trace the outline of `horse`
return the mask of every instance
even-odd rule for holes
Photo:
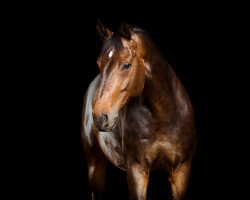
[[[88,167],[88,177],[92,200],[102,199],[104,191],[106,168],[109,161],[119,168],[126,171],[130,200],[147,200],[147,189],[151,170],[166,170],[171,187],[172,196],[174,200],[180,200],[184,198],[190,178],[192,162],[197,144],[193,106],[189,96],[174,71],[164,58],[147,32],[140,28],[122,23],[118,31],[113,31],[98,21],[95,28],[103,41],[103,45],[99,56],[96,61],[100,72],[90,84],[84,97],[81,132],[84,152]]]

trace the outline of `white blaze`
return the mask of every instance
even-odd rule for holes
[[[109,53],[108,57],[111,58],[113,54],[113,50],[112,49]]]

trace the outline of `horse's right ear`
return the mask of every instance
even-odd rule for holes
[[[110,30],[105,26],[104,26],[100,20],[97,21],[96,30],[97,32],[103,40],[105,40],[114,33]]]
[[[119,30],[120,33],[125,39],[130,40],[131,38],[131,29],[129,25],[124,21],[123,21]]]

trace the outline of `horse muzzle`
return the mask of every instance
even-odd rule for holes
[[[116,124],[116,122],[111,124],[110,126],[108,116],[107,114],[103,114],[99,116],[98,116],[94,114],[93,115],[93,119],[94,123],[98,130],[99,129],[101,131],[102,131],[106,132],[111,131],[115,128]]]

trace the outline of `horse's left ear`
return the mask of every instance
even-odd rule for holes
[[[131,29],[129,25],[125,22],[122,22],[121,26],[119,30],[120,33],[125,39],[130,40],[131,38]]]
[[[105,26],[104,26],[100,20],[98,20],[96,26],[96,30],[99,35],[100,35],[103,40],[105,40],[114,33],[110,30]]]

